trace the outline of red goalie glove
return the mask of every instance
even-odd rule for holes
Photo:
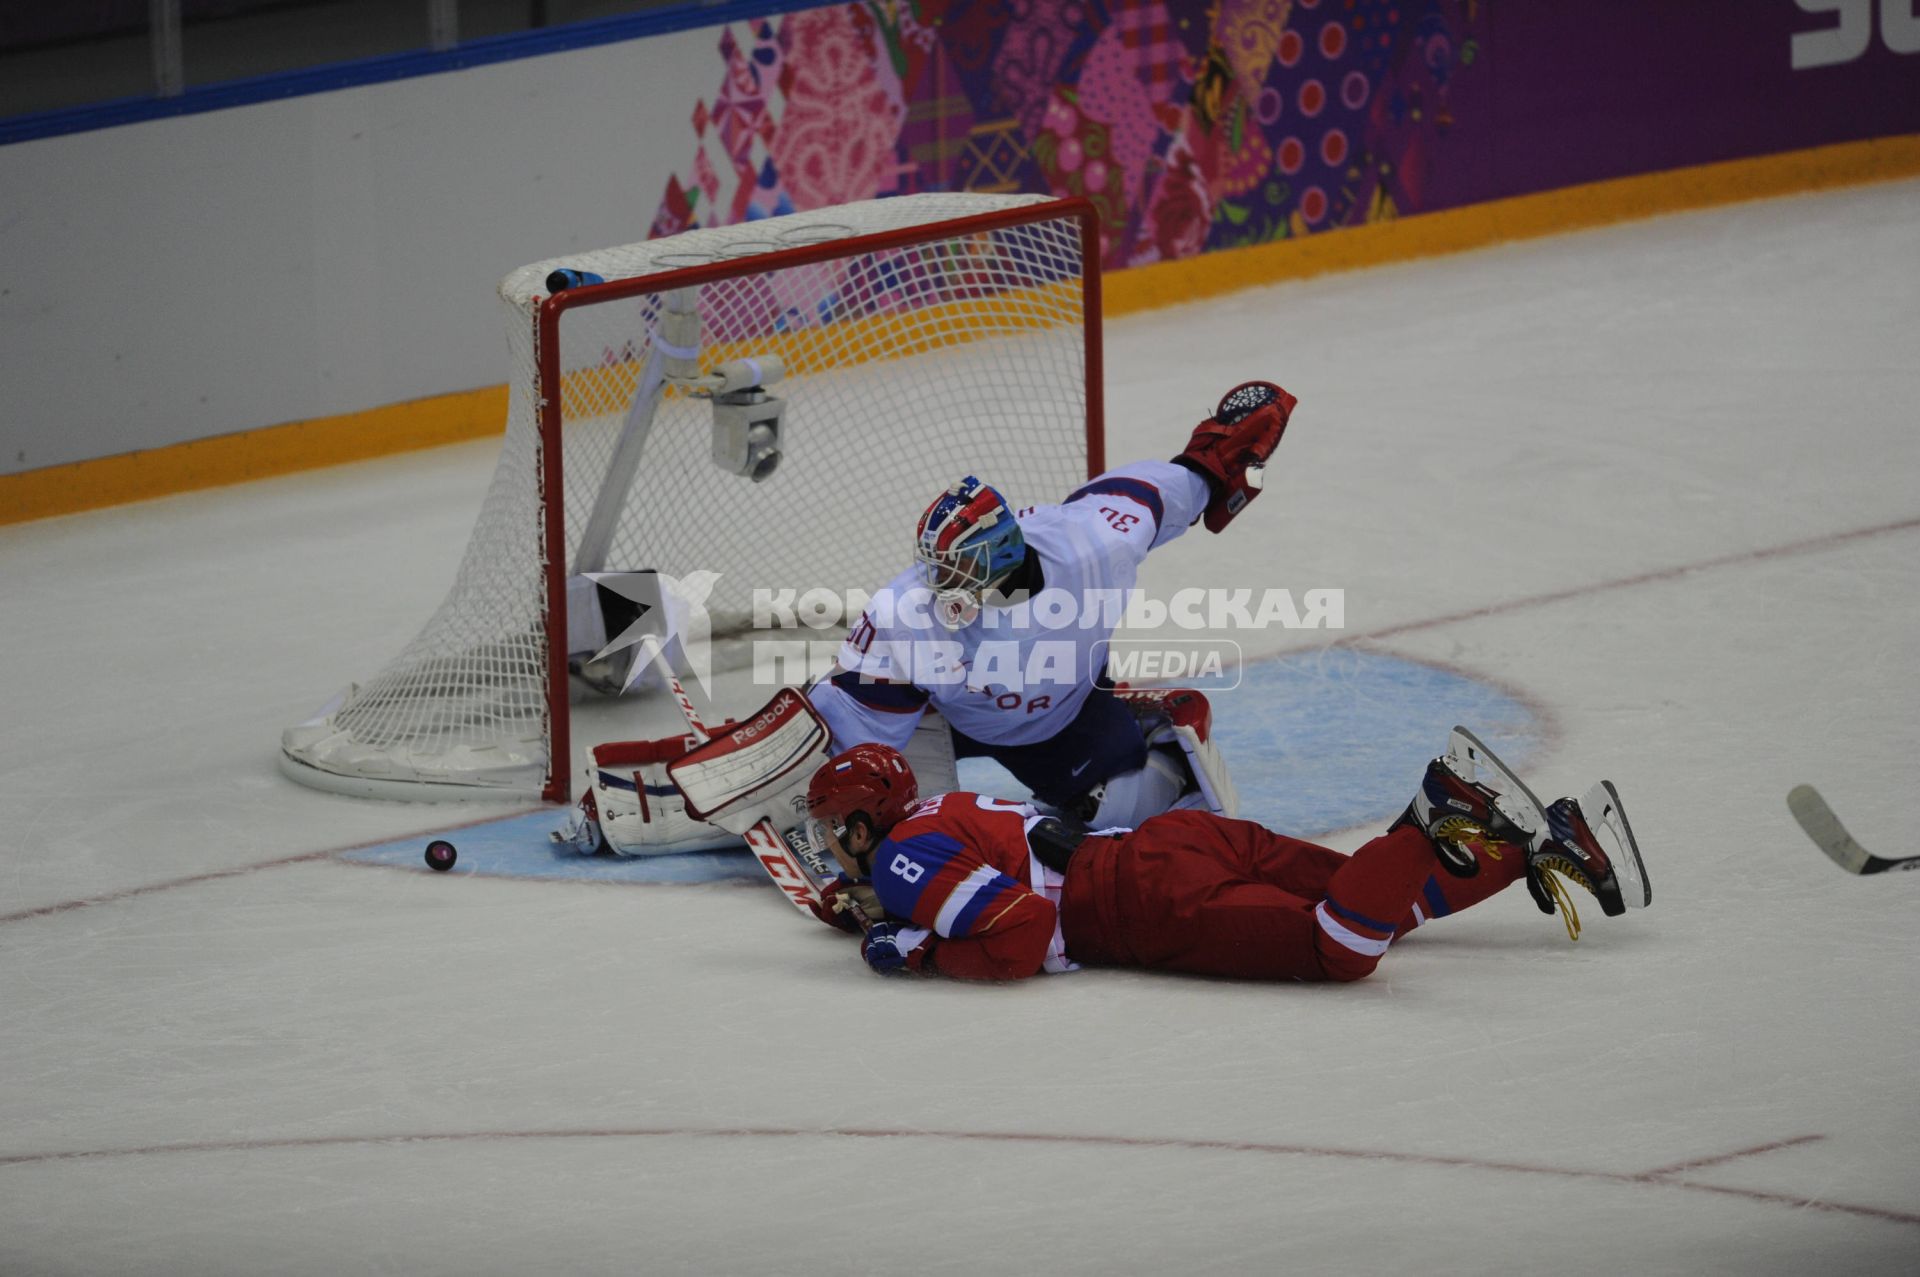
[[[1296,402],[1295,397],[1271,382],[1251,381],[1233,388],[1222,398],[1213,416],[1197,426],[1186,448],[1174,461],[1205,477],[1213,493],[1204,513],[1204,521],[1210,532],[1219,533],[1262,490],[1261,470],[1280,440]]]

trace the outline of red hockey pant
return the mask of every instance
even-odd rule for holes
[[[1258,824],[1184,810],[1156,817],[1123,837],[1089,839],[1077,852],[1064,884],[1060,916],[1067,955],[1082,964],[1129,966],[1252,979],[1353,981],[1371,973],[1391,941],[1427,920],[1464,910],[1523,877],[1524,861],[1517,849],[1487,860],[1474,878],[1455,878],[1444,871],[1424,834],[1409,826],[1374,839],[1351,856],[1269,831]]]

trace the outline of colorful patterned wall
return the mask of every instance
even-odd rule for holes
[[[1895,23],[1873,40],[1874,0],[1832,0],[1829,13],[1811,13],[1785,0],[954,0],[881,0],[808,9],[717,29],[712,96],[686,104],[687,160],[666,184],[653,234],[931,188],[1087,195],[1103,210],[1106,268],[1132,266],[1607,178],[1920,129],[1920,63],[1913,35]],[[1867,16],[1869,40],[1853,38],[1858,9]],[[1829,46],[1846,59],[1806,56]]]
[[[908,0],[902,3],[836,5],[725,28],[717,41],[714,94],[689,106],[689,164],[669,181],[653,227],[655,235],[878,196],[928,190],[1028,191],[1090,196],[1108,229],[1103,254],[1108,269],[1298,235],[1420,207],[1433,142],[1456,125],[1453,93],[1476,74],[1485,4],[1466,0],[1224,0],[1212,5],[1139,0]]]

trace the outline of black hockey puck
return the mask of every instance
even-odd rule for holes
[[[457,861],[457,851],[453,844],[444,840],[436,840],[428,844],[424,854],[425,863],[435,871],[444,872],[452,868]]]

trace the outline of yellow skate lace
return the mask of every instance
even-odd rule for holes
[[[1571,942],[1578,942],[1582,929],[1577,909],[1569,892],[1557,874],[1564,874],[1593,894],[1598,894],[1586,876],[1570,861],[1557,857],[1537,859],[1531,867],[1537,872],[1544,891],[1555,904]],[[1471,840],[1475,851],[1494,861],[1502,859],[1503,850],[1513,845],[1501,841],[1483,826],[1465,817],[1451,817],[1435,825],[1435,835],[1464,842]]]
[[[1577,942],[1581,932],[1581,924],[1571,896],[1557,874],[1563,874],[1593,893],[1594,888],[1584,875],[1568,861],[1557,857],[1537,859],[1531,867],[1537,873],[1543,888],[1556,904],[1571,941]]]
[[[1536,859],[1530,866],[1538,875],[1543,890],[1554,903],[1572,942],[1578,942],[1582,928],[1577,909],[1568,890],[1557,874],[1563,874],[1593,894],[1598,895],[1589,879],[1572,861],[1556,856]],[[1472,845],[1475,851],[1494,861],[1502,860],[1502,851],[1513,845],[1502,841],[1482,824],[1464,816],[1454,816],[1438,821],[1433,830],[1434,836]]]
[[[1471,845],[1474,850],[1484,853],[1488,859],[1496,861],[1503,859],[1502,851],[1511,845],[1500,840],[1482,824],[1464,816],[1445,817],[1435,824],[1430,836],[1436,839]]]

